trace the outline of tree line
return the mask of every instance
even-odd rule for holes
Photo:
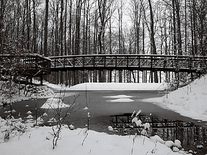
[[[0,0],[0,54],[15,52],[36,53],[46,56],[59,55],[105,54],[153,54],[178,55],[207,56],[207,0],[150,0],[146,1],[142,0],[53,0]],[[72,71],[53,73],[48,80],[55,83],[64,83],[67,85],[72,85],[78,83],[92,81],[105,81],[126,82],[131,82],[132,76],[137,75],[133,82],[139,82],[139,71],[126,71]],[[151,82],[158,82],[157,72],[151,72]],[[143,82],[146,82],[146,73],[143,73]],[[113,75],[117,78],[112,78]]]

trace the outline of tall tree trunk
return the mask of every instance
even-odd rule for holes
[[[54,15],[55,17],[55,22],[54,20],[55,24],[55,55],[58,56],[60,55],[59,44],[59,30],[58,32],[59,28],[59,18],[58,20],[59,14],[59,6],[57,1],[56,4],[56,11],[55,9],[56,13],[55,11],[56,14]],[[59,72],[55,72],[56,76],[55,74],[55,78],[56,84],[59,84]]]
[[[93,54],[99,53],[97,51],[97,38],[98,24],[97,11],[98,10],[95,10],[95,14],[94,25],[94,30],[93,43]]]
[[[27,0],[27,49],[30,50],[30,31],[31,17],[31,13],[30,10],[31,12],[30,5],[30,0]]]
[[[173,44],[174,50],[173,48],[174,52],[174,56],[175,55],[179,54],[177,52],[176,39],[176,20],[175,15],[176,17],[175,12],[175,2],[176,1],[172,0],[173,14]]]
[[[151,4],[151,2],[152,1],[148,0],[149,4],[150,12],[150,21],[151,19],[150,26],[150,35],[151,41],[152,53],[150,54],[157,54],[156,49],[156,47],[154,35],[155,34],[154,29],[154,21],[153,12]]]
[[[192,2],[193,16],[193,27],[192,32],[193,30],[193,34],[194,40],[193,38],[194,43],[193,44],[194,50],[194,54],[198,54],[197,45],[197,41],[196,26],[196,21],[197,23],[196,14],[196,5],[195,0],[192,0],[193,4]]]
[[[67,43],[67,12],[68,4],[68,0],[65,0],[65,14],[64,27],[64,55],[67,55],[68,54]]]
[[[45,0],[45,20],[44,35],[44,55],[47,56],[48,56],[48,52],[47,49],[48,51],[47,46],[48,32],[48,13],[49,7],[48,9],[49,5],[49,0]]]
[[[36,8],[35,4],[36,6],[35,0],[33,0],[33,53],[37,53],[36,41],[37,37],[36,32]]]
[[[83,12],[83,26],[82,30],[83,28],[82,32],[83,38],[82,45],[83,49],[82,50],[82,54],[86,54],[87,53],[86,44],[86,37],[87,39],[86,32],[86,26],[87,28],[86,22],[87,18],[86,20],[86,0],[82,3],[84,3]]]
[[[112,54],[112,19],[110,18],[110,20],[109,20],[109,46],[111,47],[109,48],[109,54]],[[112,14],[112,11],[111,11],[111,14]],[[111,72],[110,72],[111,73]],[[111,74],[110,75],[111,75]]]
[[[143,17],[142,24],[143,29],[142,33],[143,39],[142,37],[142,42],[143,46],[142,53],[145,54],[145,26],[144,19]],[[147,81],[147,71],[142,71],[142,83],[146,83]],[[139,76],[138,75],[138,77],[139,77]]]
[[[0,54],[3,54],[3,40],[4,36],[3,38],[4,34],[4,25],[3,21],[4,15],[4,0],[1,1],[0,14]]]
[[[185,14],[184,16],[185,20],[184,30],[185,34],[185,42],[184,40],[185,48],[185,54],[189,54],[191,53],[187,53],[187,36],[188,38],[187,31],[187,0],[185,0],[185,12],[184,10]]]
[[[63,40],[63,17],[64,5],[63,0],[61,0],[61,7],[60,20],[60,52],[62,57],[64,51],[62,50],[64,50],[63,45],[64,41]]]
[[[118,21],[119,25],[118,23],[119,33],[119,41],[118,39],[119,45],[119,54],[123,54],[122,38],[122,32],[123,34],[122,29],[122,22],[123,18],[122,20],[123,16],[123,8],[122,4],[123,6],[122,2],[123,4],[122,0],[120,2],[121,4],[119,5],[121,5],[118,9]],[[122,77],[122,73],[123,75],[125,71],[123,70],[119,70],[118,74],[119,72],[119,82],[120,84],[123,80]]]
[[[68,37],[69,35],[68,42],[68,46],[69,50],[68,54],[73,54],[72,51],[72,0],[69,0],[69,20],[68,25],[69,23]]]
[[[148,0],[149,4],[150,14],[151,23],[150,21],[150,31],[151,45],[152,54],[157,54],[156,49],[156,47],[154,35],[155,34],[154,29],[154,21],[153,12],[151,4],[151,2],[152,1]],[[158,83],[158,78],[157,71],[155,71],[154,74],[154,79],[155,83]],[[151,71],[151,82],[153,82],[153,74]]]
[[[82,0],[76,0],[76,24],[75,39],[75,53],[76,55],[80,54],[80,28],[81,14],[82,4]]]
[[[61,0],[61,7],[60,22],[60,50],[61,56],[62,56],[64,52],[64,47],[63,49],[64,44],[63,35],[63,28],[64,30],[63,25],[63,17],[64,5],[63,0]],[[62,85],[64,81],[63,77],[64,79],[64,74],[63,76],[64,72],[62,71],[60,71],[60,82]]]
[[[65,13],[64,28],[64,55],[68,55],[68,53],[67,50],[68,52],[67,45],[67,13],[68,1],[66,0],[65,3]],[[65,85],[68,86],[69,85],[68,82],[68,71],[63,72],[65,73]]]
[[[177,40],[178,44],[178,55],[182,55],[182,45],[181,34],[181,30],[180,15],[180,5],[179,0],[175,0],[176,13],[177,17],[177,36],[178,34],[177,38],[178,42]]]

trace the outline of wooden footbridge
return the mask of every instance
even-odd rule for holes
[[[51,60],[51,71],[70,70],[106,70],[138,70],[142,71],[145,70],[162,71],[185,72],[196,72],[199,70],[206,68],[207,64],[207,57],[197,57],[178,55],[153,55],[131,54],[103,54],[101,55],[81,55],[59,56],[53,56],[49,57]]]
[[[0,57],[0,67],[1,75],[8,71],[5,68],[5,64],[7,67],[12,64],[15,64],[19,71],[24,76],[33,77],[37,76],[41,77],[44,75],[50,74],[51,71],[65,71],[69,70],[73,71],[78,70],[137,70],[142,71],[146,70],[155,71],[164,71],[179,72],[183,72],[192,73],[201,72],[207,69],[207,57],[195,56],[171,55],[154,55],[132,54],[103,54],[93,55],[95,54],[89,55],[75,55],[55,56],[45,57],[38,54],[11,55],[7,54],[2,54]]]

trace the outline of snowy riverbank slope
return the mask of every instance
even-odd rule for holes
[[[171,92],[160,98],[154,98],[142,100],[142,101],[151,102],[160,106],[164,108],[172,110],[179,113],[184,116],[190,117],[196,119],[204,121],[207,121],[207,75],[205,75],[198,79],[197,79],[188,85],[172,92]]]
[[[12,90],[11,90],[8,88],[1,89],[0,94],[1,92],[0,99],[0,107],[5,103],[11,103],[18,102],[26,100],[28,100],[36,98],[46,98],[53,97],[55,95],[53,91],[54,90],[52,90],[46,86],[30,86],[31,87],[32,88],[28,88],[29,86],[29,85],[28,85],[26,90],[25,92],[25,89],[20,89],[20,91],[18,87],[12,87]],[[0,81],[0,84],[1,86],[5,84],[4,82]],[[11,96],[10,98],[9,92],[11,92]],[[20,85],[21,87],[25,85]],[[15,85],[15,84],[16,83],[12,84]]]

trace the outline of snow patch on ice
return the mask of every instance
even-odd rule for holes
[[[106,101],[108,102],[133,102],[134,100],[127,98],[118,98],[120,99],[108,100]]]
[[[107,100],[107,102],[131,102],[135,101],[129,98],[133,98],[133,96],[121,95],[116,95],[114,96],[105,96],[102,98],[110,98],[114,100]]]
[[[103,96],[103,98],[132,98],[134,96],[121,95],[117,95],[113,96]]]
[[[62,99],[58,98],[51,98],[47,99],[47,101],[40,107],[43,109],[53,109],[62,108],[66,108],[70,107],[70,106],[64,103],[63,103]]]

